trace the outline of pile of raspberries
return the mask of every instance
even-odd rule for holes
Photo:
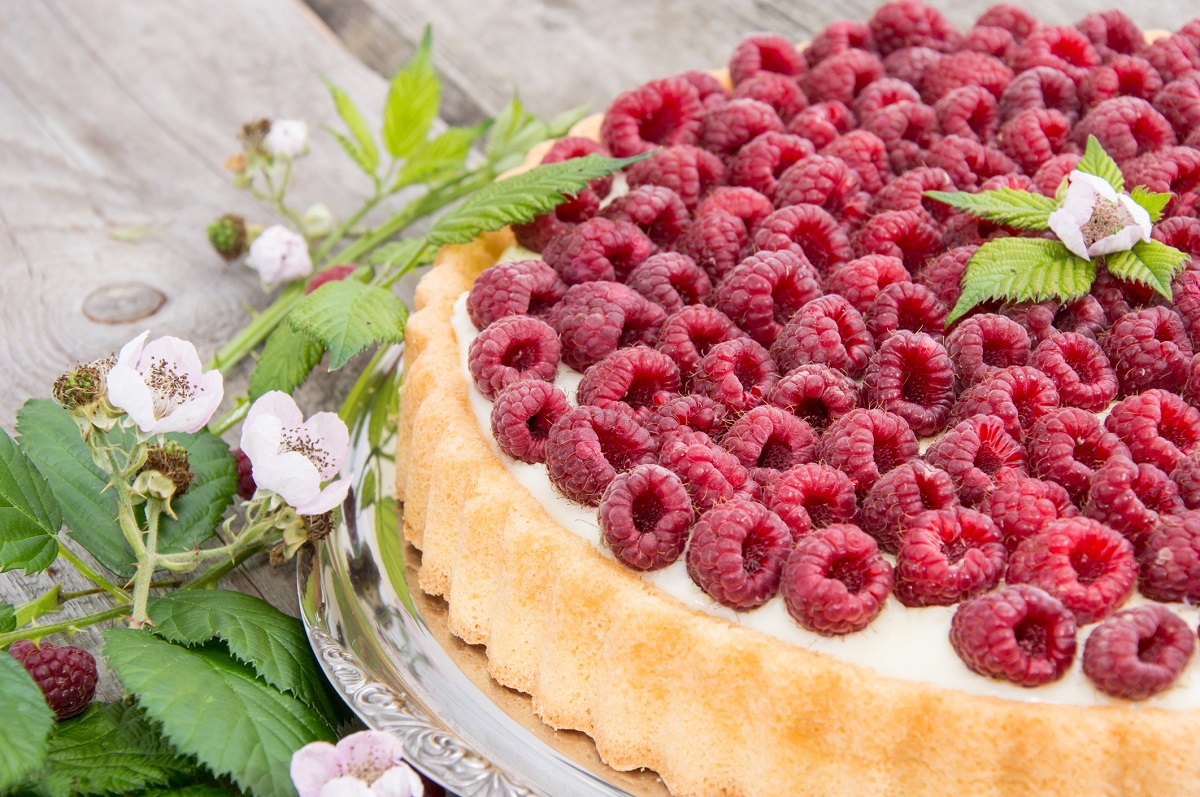
[[[1093,624],[1082,654],[1084,672],[1107,694],[1139,700],[1170,687],[1193,653],[1197,634],[1160,602],[1120,611],[1136,590],[1157,602],[1200,601],[1200,354],[1200,259],[1175,278],[1173,302],[1101,271],[1090,294],[1073,302],[986,304],[947,326],[967,261],[983,241],[1019,233],[927,199],[925,192],[1011,187],[1053,195],[1094,134],[1133,185],[1174,194],[1153,236],[1196,257],[1200,249],[1200,18],[1152,44],[1118,11],[1088,15],[1075,27],[1048,27],[1013,5],[994,5],[965,33],[916,0],[883,5],[867,23],[835,22],[800,50],[779,35],[753,35],[738,43],[728,67],[733,89],[707,73],[691,72],[651,82],[616,98],[604,117],[600,142],[571,137],[556,142],[543,163],[601,153],[620,157],[653,153],[624,171],[625,193],[601,177],[557,209],[516,229],[518,241],[543,258],[501,263],[481,275],[466,307],[480,333],[469,349],[469,366],[476,388],[494,402],[491,425],[499,448],[526,463],[543,463],[558,492],[597,511],[603,538],[615,558],[634,570],[657,570],[683,557],[690,576],[714,601],[750,611],[779,593],[801,627],[829,636],[866,628],[893,596],[906,606],[957,605],[950,638],[968,668],[1030,687],[1056,680],[1074,660],[1079,627]],[[552,384],[562,364],[584,374],[574,398]]]

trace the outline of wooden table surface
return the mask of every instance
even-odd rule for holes
[[[225,211],[270,223],[271,213],[233,186],[220,163],[239,148],[235,135],[242,122],[261,117],[306,119],[312,132],[312,153],[299,164],[295,195],[300,208],[319,199],[340,214],[351,212],[369,186],[320,128],[336,119],[320,75],[350,91],[376,129],[389,74],[410,57],[426,23],[434,24],[434,63],[444,80],[443,120],[453,124],[472,124],[501,110],[516,86],[529,109],[543,117],[585,103],[601,111],[616,94],[657,76],[723,64],[737,41],[748,32],[771,30],[802,41],[836,18],[866,19],[877,4],[871,0],[816,1],[728,0],[641,2],[634,0],[302,0],[181,0],[135,4],[121,0],[43,0],[0,3],[0,367],[0,425],[11,431],[16,411],[26,398],[47,396],[52,379],[76,363],[109,353],[144,330],[191,339],[205,358],[270,299],[248,268],[226,265],[206,244],[205,225]],[[1117,6],[1144,27],[1175,29],[1200,12],[1193,0],[1120,0],[1099,6],[1087,0],[1061,0],[1052,4],[1015,0],[1052,24],[1072,23],[1091,11]],[[264,598],[293,613],[297,611],[293,572],[259,562],[228,583]],[[0,574],[0,598],[17,604],[44,591],[55,577],[77,589],[89,586],[66,565],[37,578]],[[316,380],[299,397],[307,410],[336,408],[346,376]],[[990,3],[985,0],[932,0],[957,26],[967,27]],[[227,395],[243,392],[248,374],[243,366],[227,378]],[[78,617],[107,605],[81,598],[68,607]],[[85,631],[75,643],[96,650],[99,636]],[[120,694],[108,679],[102,694],[110,699]]]

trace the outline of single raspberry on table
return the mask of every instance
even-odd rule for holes
[[[238,479],[237,494],[244,500],[250,500],[258,488],[253,477],[252,464],[247,454],[239,448],[235,448],[230,451],[235,459]]]
[[[1110,696],[1130,700],[1143,700],[1168,689],[1175,683],[1191,659],[1196,647],[1195,635],[1185,621],[1165,606],[1151,604],[1136,607],[1116,613],[1091,632],[1084,647],[1082,658],[1083,672],[1099,690]]]
[[[929,47],[921,47],[906,47],[893,51],[883,58],[883,62],[886,74],[908,82],[919,91],[923,84],[925,74],[944,54]]]
[[[1008,3],[999,3],[989,7],[976,20],[976,26],[993,26],[1002,28],[1012,33],[1016,41],[1022,41],[1041,27],[1041,23],[1030,11]]]
[[[979,413],[990,415],[1003,423],[1006,431],[1016,439],[1023,439],[1033,424],[1047,413],[1059,407],[1060,399],[1052,381],[1042,372],[1031,366],[1010,366],[997,371],[961,394],[953,412],[952,420],[966,418]]]
[[[867,403],[892,412],[905,419],[915,433],[922,436],[935,434],[945,426],[954,402],[954,373],[951,357],[939,341],[927,334],[898,331],[884,341],[866,371],[863,388]]]
[[[625,172],[627,182],[631,189],[650,184],[671,189],[681,197],[689,210],[693,210],[710,191],[724,183],[727,171],[721,160],[711,153],[693,145],[681,145],[662,148],[649,157],[630,166]]]
[[[1066,489],[1075,503],[1082,504],[1086,497],[1094,471],[1116,454],[1129,456],[1129,450],[1117,435],[1105,430],[1102,421],[1093,414],[1073,407],[1052,410],[1033,424],[1026,435],[1031,471],[1040,478],[1057,483]]]
[[[945,169],[958,189],[969,191],[977,188],[988,179],[995,176],[1008,174],[1016,170],[1016,164],[1002,152],[975,139],[956,135],[947,135],[931,144],[927,152],[926,165]]]
[[[825,636],[843,635],[859,631],[868,626],[882,611],[893,586],[893,569],[889,562],[880,554],[873,538],[851,523],[835,523],[811,533],[799,540],[788,558],[782,574],[782,592],[788,612],[803,628]]]
[[[1026,110],[1035,109],[1057,110],[1072,120],[1078,116],[1079,109],[1076,85],[1070,76],[1059,70],[1049,66],[1039,66],[1020,71],[1006,89],[999,101],[998,109],[1000,120],[1007,120]]]
[[[958,607],[951,621],[950,642],[968,669],[981,675],[1010,681],[1027,688],[1057,681],[1070,666],[1075,656],[1077,623],[1072,613],[1060,601],[1039,588],[1026,585],[1010,585],[967,601]]]
[[[794,466],[782,472],[765,490],[765,503],[788,527],[796,541],[812,532],[837,522],[853,522],[857,514],[857,499],[854,484],[846,474],[830,466],[816,463],[807,463]]]
[[[900,258],[885,255],[871,254],[846,263],[833,270],[826,279],[824,285],[825,291],[843,296],[860,313],[865,312],[881,289],[894,283],[911,281],[910,275]]]
[[[1077,516],[1078,512],[1065,489],[1059,484],[1022,476],[1003,480],[979,506],[980,511],[992,518],[1001,534],[1002,540],[1010,552],[1026,539],[1038,533],[1051,523],[1060,518]]]
[[[559,340],[552,328],[544,322],[528,316],[505,316],[488,325],[471,343],[468,349],[468,365],[476,388],[487,398],[494,399],[500,390],[511,383],[527,379],[551,381],[556,377],[561,351]]]
[[[963,390],[1007,367],[1025,365],[1030,359],[1030,344],[1028,334],[1018,323],[1000,315],[984,313],[967,318],[960,322],[947,338],[946,349],[954,363],[957,388]]]
[[[657,406],[677,396],[680,389],[680,377],[677,365],[666,355],[654,349],[643,346],[615,350],[588,369],[579,383],[577,397],[580,404],[590,405],[627,411],[640,422],[644,422]]]
[[[729,63],[730,77],[735,86],[764,72],[774,73],[793,78],[800,76],[806,71],[807,63],[804,57],[797,49],[794,43],[782,36],[770,34],[754,34],[739,41],[734,50]]]
[[[1182,320],[1172,309],[1160,306],[1127,313],[1115,321],[1102,342],[1117,375],[1121,392],[1126,395],[1153,388],[1175,391],[1180,390],[1186,382],[1193,351]]]
[[[784,249],[793,249],[805,256],[821,275],[829,273],[835,266],[852,258],[852,252],[846,232],[829,212],[817,206],[804,204],[780,208],[765,219],[755,234],[753,244],[756,249],[773,251]]]
[[[767,403],[784,410],[802,419],[818,432],[822,432],[831,422],[859,406],[860,398],[858,386],[846,374],[825,365],[809,364],[799,366],[777,381],[766,396]]]
[[[1052,157],[1040,166],[1033,176],[1034,185],[1038,193],[1052,197],[1056,195],[1058,189],[1068,174],[1076,168],[1082,156],[1078,153],[1066,152]]]
[[[774,109],[782,122],[786,124],[797,114],[806,108],[808,104],[807,98],[796,79],[778,73],[760,72],[736,85],[732,99],[752,99],[766,104]]]
[[[551,309],[547,321],[558,334],[561,343],[563,362],[582,372],[620,347],[639,344],[654,345],[665,317],[665,311],[626,286],[610,282],[588,282],[570,287],[562,300]]]
[[[964,32],[963,49],[994,56],[1004,62],[1008,60],[1017,45],[1016,39],[1010,31],[1003,27],[984,25],[977,25]]]
[[[623,281],[630,272],[653,253],[654,245],[642,230],[629,222],[612,220],[598,217],[579,224],[563,235],[550,241],[543,250],[543,257],[569,286],[592,281]]]
[[[951,51],[958,46],[960,35],[951,23],[936,9],[926,5],[918,0],[894,0],[879,7],[868,21],[868,25],[879,53],[886,55],[905,47],[927,47],[940,51]]]
[[[687,255],[674,252],[661,252],[651,256],[632,270],[625,284],[647,299],[659,305],[668,313],[676,312],[686,305],[702,304],[708,297],[711,291],[711,281],[705,272]]]
[[[1116,9],[1088,14],[1075,25],[1092,42],[1102,56],[1110,56],[1118,54],[1131,54],[1139,52],[1145,48],[1146,43],[1142,30],[1123,12]]]
[[[858,173],[862,181],[863,190],[873,194],[881,189],[892,177],[889,153],[885,142],[878,136],[864,129],[849,132],[818,150],[821,155],[838,157]]]
[[[571,408],[563,391],[548,382],[539,380],[523,380],[509,385],[498,393],[490,417],[492,433],[500,450],[512,457],[527,463],[544,463],[546,444],[551,427]]]
[[[1115,398],[1118,388],[1116,373],[1097,342],[1079,333],[1066,332],[1041,342],[1031,357],[1031,364],[1050,377],[1054,383],[1063,406],[1071,406],[1094,412],[1101,410]]]
[[[481,330],[500,317],[511,315],[528,315],[544,320],[552,306],[565,296],[567,287],[551,266],[540,260],[522,260],[499,263],[484,271],[474,282],[468,295],[467,304],[468,314],[476,328]]]
[[[600,212],[601,217],[617,222],[629,223],[641,230],[655,246],[670,248],[690,224],[691,216],[681,197],[671,189],[659,186],[646,185],[633,188],[627,193],[615,199]]]
[[[956,488],[949,474],[918,459],[900,465],[880,476],[862,500],[860,519],[862,528],[874,537],[882,550],[893,554],[898,551],[904,532],[915,518],[928,511],[948,509],[959,505]]]
[[[1119,96],[1134,96],[1151,102],[1163,86],[1163,79],[1146,59],[1130,55],[1117,55],[1107,62],[1088,71],[1081,81],[1079,89],[1079,96],[1084,106],[1089,108]]]
[[[1168,82],[1185,77],[1200,67],[1200,48],[1187,37],[1176,34],[1156,39],[1141,51],[1141,55],[1152,65],[1164,81]]]
[[[1001,151],[1010,158],[1028,175],[1036,174],[1040,167],[1062,152],[1070,143],[1071,121],[1059,111],[1046,109],[1030,109],[1017,114],[1002,125],[997,134],[997,144]]]
[[[716,211],[723,211],[729,213],[742,220],[750,234],[754,234],[762,223],[775,209],[770,200],[755,189],[742,186],[728,186],[715,189],[696,209],[697,216]]]
[[[1180,461],[1176,467],[1170,472],[1170,477],[1177,486],[1180,498],[1188,510],[1200,508],[1200,455],[1193,454]]]
[[[871,116],[886,107],[903,101],[920,102],[920,93],[910,84],[895,77],[885,76],[876,80],[864,88],[853,101],[852,109],[861,124],[865,124]]]
[[[743,611],[762,605],[778,592],[783,569],[792,548],[791,536],[785,524],[773,513],[757,502],[735,499],[705,511],[692,529],[687,551],[687,570],[693,581],[715,600],[736,610]]]
[[[599,505],[598,520],[603,539],[618,560],[630,568],[641,571],[660,569],[674,562],[683,552],[694,517],[691,500],[682,482],[674,473],[658,465],[646,464],[618,474],[605,491]]]
[[[834,101],[827,101],[813,104],[795,116],[787,125],[787,133],[799,136],[810,142],[817,149],[824,147],[855,127],[857,123],[853,113],[845,103]]]
[[[1081,31],[1069,26],[1044,26],[1033,32],[1017,47],[1012,56],[1011,64],[1016,73],[1039,67],[1049,67],[1066,74],[1077,85],[1086,71],[1100,63],[1100,57],[1093,45]]]
[[[906,606],[952,605],[979,595],[995,586],[1003,574],[1008,552],[993,521],[985,514],[959,506],[922,513],[907,524],[898,548],[895,572],[895,595]]]
[[[692,378],[691,388],[692,392],[704,395],[723,405],[731,414],[739,414],[763,403],[764,398],[778,379],[776,367],[769,354],[761,345],[749,338],[736,338],[713,346],[701,360]]]
[[[830,56],[814,66],[801,80],[801,84],[810,102],[839,102],[849,105],[866,86],[885,75],[884,68],[878,56],[865,50],[851,48]]]
[[[861,316],[846,299],[835,293],[808,302],[795,314],[780,333],[770,351],[779,367],[785,375],[804,364],[822,364],[844,372],[853,378],[862,374],[875,350],[874,343]]]
[[[916,437],[904,419],[897,415],[883,410],[859,408],[852,411],[832,422],[820,441],[821,461],[843,471],[853,479],[860,495],[865,495],[881,476],[896,467],[918,457],[918,446]]]
[[[863,124],[862,129],[878,138],[884,144],[891,172],[902,174],[914,168],[919,168],[923,162],[925,149],[940,136],[936,111],[930,106],[919,102],[903,101],[886,106],[866,119]]]
[[[731,162],[729,168],[729,181],[731,185],[753,188],[774,202],[779,178],[795,163],[815,152],[815,147],[809,140],[790,133],[766,132],[744,145]],[[793,203],[776,203],[777,207]]]
[[[716,344],[747,336],[725,314],[716,309],[703,305],[687,305],[672,314],[663,322],[658,337],[656,348],[672,359],[679,366],[683,387],[688,388],[702,361]]]
[[[961,421],[928,448],[925,453],[925,459],[928,464],[946,471],[958,488],[960,502],[967,507],[976,507],[1000,484],[1009,478],[1028,474],[1026,450],[1005,429],[1000,419],[994,416],[978,414]]]
[[[1200,450],[1200,411],[1186,403],[1179,395],[1167,391],[1154,389],[1125,399],[1114,406],[1105,420],[1105,426],[1125,443],[1135,461],[1150,463],[1169,473],[1182,459]]]
[[[600,133],[602,142],[615,157],[627,157],[647,152],[661,146],[687,145],[696,143],[701,131],[701,117],[703,112],[698,90],[686,80],[678,77],[671,77],[650,82],[636,89],[619,95],[609,107],[604,117]]]
[[[917,283],[901,282],[887,286],[879,291],[864,317],[865,325],[878,346],[896,331],[924,332],[939,336],[943,334],[948,309],[931,290]]]
[[[970,51],[960,51],[948,54],[940,59],[925,72],[921,93],[925,101],[932,104],[953,90],[973,85],[982,87],[998,99],[1013,79],[1015,73],[1001,59],[983,53]]]
[[[597,505],[604,491],[618,472],[655,461],[655,443],[648,431],[629,414],[620,410],[589,406],[570,408],[551,428],[546,442],[545,457],[548,477],[555,488],[569,499],[590,506]]]
[[[1091,109],[1073,129],[1074,140],[1082,147],[1086,143],[1088,136],[1095,136],[1108,154],[1119,163],[1126,161],[1144,153],[1175,145],[1177,141],[1173,128],[1166,118],[1147,101],[1136,97],[1121,96],[1103,102]]]
[[[720,445],[737,459],[760,486],[766,486],[778,478],[781,473],[791,467],[816,461],[818,447],[818,436],[806,422],[798,417],[774,406],[765,405],[752,408],[736,419],[722,438]]]
[[[1149,537],[1159,524],[1162,515],[1183,512],[1185,508],[1176,483],[1165,473],[1153,465],[1145,463],[1138,464],[1128,457],[1115,455],[1093,473],[1087,500],[1084,507],[1084,514],[1107,525],[1123,535],[1133,544],[1135,553],[1142,551]]]
[[[1151,535],[1141,556],[1138,577],[1138,588],[1145,597],[1162,602],[1183,602],[1194,603],[1200,600],[1200,510],[1190,510],[1180,514],[1163,516],[1157,530]]]
[[[676,250],[692,258],[709,276],[712,281],[718,281],[752,251],[750,234],[744,220],[722,209],[695,216],[691,225],[677,242]]]
[[[1132,544],[1113,529],[1091,518],[1079,516],[1055,520],[1036,534],[1022,541],[1010,556],[1006,579],[1009,584],[1029,584],[1042,589],[1061,601],[1075,616],[1078,623],[1084,625],[1104,619],[1126,602],[1133,593],[1137,574],[1137,565]]]
[[[761,134],[769,132],[784,132],[784,125],[773,107],[755,99],[732,99],[724,104],[705,111],[702,118],[699,146],[720,158],[727,165],[744,145]]]
[[[862,185],[858,172],[851,168],[841,158],[813,154],[800,159],[780,175],[775,188],[775,204],[781,208],[793,205],[805,204],[820,207],[839,219],[861,219],[866,212],[867,196],[861,189]]]
[[[29,640],[20,640],[9,646],[8,653],[22,665],[40,688],[50,708],[60,721],[70,718],[83,712],[94,697],[98,676],[95,660],[91,654],[77,647],[56,645],[45,641],[37,644]]]
[[[760,252],[747,258],[725,275],[713,293],[712,304],[726,315],[755,340],[764,346],[772,345],[785,325],[799,309],[810,301],[823,295],[819,279],[814,269],[803,256],[789,250]]]
[[[979,247],[973,244],[954,247],[943,252],[927,262],[917,273],[914,281],[926,287],[947,307],[953,307],[960,299],[962,278],[968,263]]]
[[[870,51],[875,49],[870,29],[866,23],[847,20],[836,20],[815,34],[803,53],[810,67],[831,56],[852,48],[856,48]]]
[[[883,212],[869,218],[858,229],[851,242],[856,255],[881,254],[900,258],[909,272],[919,271],[926,261],[941,249],[941,232],[924,211],[911,209]]]
[[[947,93],[932,105],[942,134],[953,135],[983,143],[993,143],[999,124],[998,102],[995,96],[983,87],[965,86]]]

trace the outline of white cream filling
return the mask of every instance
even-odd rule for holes
[[[689,607],[764,633],[790,643],[866,667],[886,676],[1017,701],[1059,704],[1142,706],[1183,710],[1200,708],[1200,686],[1192,660],[1174,687],[1146,701],[1131,702],[1111,698],[1097,690],[1082,673],[1081,660],[1085,638],[1094,626],[1080,630],[1076,657],[1069,671],[1056,683],[1029,689],[1008,682],[979,676],[966,668],[949,641],[949,627],[956,607],[909,608],[890,596],[883,612],[865,630],[842,637],[826,637],[804,630],[788,614],[783,599],[778,595],[757,609],[739,613],[712,600],[689,578],[682,555],[674,564],[642,576]],[[604,556],[612,556],[601,540],[596,510],[568,500],[553,489],[544,465],[529,465],[500,452],[491,433],[491,402],[474,388],[467,362],[468,348],[478,333],[466,312],[466,292],[456,300],[451,324],[459,346],[461,372],[469,387],[469,402],[484,437],[507,470],[527,489],[557,523],[594,545]],[[581,374],[561,364],[555,382],[574,405]],[[1193,630],[1200,619],[1200,608],[1173,603],[1169,607],[1185,619]],[[513,246],[500,261],[538,258],[538,254]],[[1135,594],[1126,607],[1150,602]]]

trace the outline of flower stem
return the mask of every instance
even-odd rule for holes
[[[273,303],[256,316],[227,343],[215,353],[205,366],[205,370],[215,368],[225,373],[257,347],[292,309],[304,294],[305,285],[302,281],[286,286]]]
[[[145,551],[139,558],[133,593],[133,612],[130,623],[133,628],[140,628],[148,621],[147,608],[149,593],[157,558],[157,539],[159,519],[163,510],[163,501],[156,498],[149,498],[146,506],[147,524]]]
[[[51,624],[36,626],[0,635],[0,648],[5,648],[12,643],[24,639],[40,638],[57,632],[73,632],[92,625],[109,620],[115,619],[127,613],[130,608],[129,604],[118,604],[109,609],[79,618],[70,619]]]
[[[59,554],[70,563],[85,577],[97,585],[98,590],[90,590],[83,593],[66,593],[62,596],[62,600],[71,600],[69,596],[79,597],[86,594],[94,594],[100,591],[106,592],[112,595],[120,601],[125,602],[131,599],[130,594],[125,590],[110,581],[93,568],[80,557],[64,545],[60,545]]]
[[[59,600],[63,603],[80,598],[106,593],[105,589],[97,587],[95,588],[73,592],[64,592],[59,595]],[[177,580],[170,581],[154,582],[150,584],[150,589],[171,589],[180,587],[184,582]]]
[[[348,218],[324,239],[311,256],[314,263],[323,263],[324,259],[329,255],[331,250],[345,237],[352,227],[373,209],[382,200],[383,196],[377,189],[374,195],[354,214]]]
[[[134,512],[130,488],[124,468],[120,467],[116,460],[112,447],[108,446],[106,437],[101,443],[106,446],[111,470],[110,485],[116,493],[118,504],[118,521],[125,537],[140,562],[145,553],[145,548],[142,538],[142,531],[138,526]]]
[[[189,590],[196,589],[214,589],[221,579],[234,569],[250,558],[269,549],[269,545],[265,543],[259,543],[241,550],[225,561],[211,567],[195,580],[186,585],[183,589]]]
[[[242,421],[246,416],[250,407],[250,400],[240,401],[240,403],[219,419],[210,423],[208,429],[212,434],[219,437]]]

